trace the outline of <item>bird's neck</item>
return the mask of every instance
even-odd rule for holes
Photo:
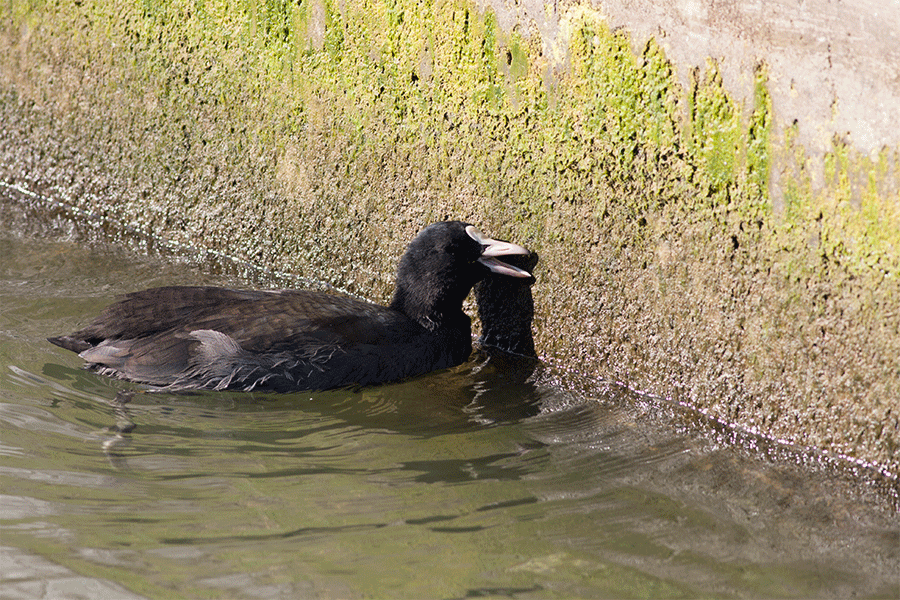
[[[471,331],[471,319],[461,310],[462,298],[423,297],[411,293],[407,290],[398,287],[395,291],[390,307],[404,314],[417,322],[423,327],[431,331],[439,329],[457,329],[466,328]]]

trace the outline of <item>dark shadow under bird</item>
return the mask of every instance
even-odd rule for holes
[[[308,290],[253,291],[208,287],[162,287],[132,293],[107,308],[87,327],[68,335],[49,338],[52,343],[77,353],[98,373],[174,391],[201,389],[270,390],[274,391],[319,390],[386,383],[461,364],[472,353],[471,322],[461,305],[474,285],[489,275],[533,281],[530,272],[498,259],[530,254],[522,246],[485,237],[476,227],[456,220],[429,225],[410,243],[399,262],[393,299],[388,307]]]

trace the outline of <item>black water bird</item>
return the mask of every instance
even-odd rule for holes
[[[477,342],[477,352],[474,358],[478,368],[473,369],[470,376],[475,381],[471,389],[476,391],[475,398],[466,405],[465,412],[470,420],[482,425],[504,422],[515,422],[539,414],[542,394],[534,381],[540,374],[542,365],[535,350],[532,328],[535,313],[532,286],[536,282],[534,277],[514,278],[491,273],[475,285],[473,290],[481,323],[481,334]],[[506,256],[503,261],[533,274],[538,261],[538,255],[532,251],[529,255]]]
[[[478,343],[484,349],[490,351],[497,350],[529,358],[537,358],[533,337],[532,327],[534,315],[534,305],[532,287],[535,282],[534,276],[513,278],[491,273],[474,285],[474,293],[482,328]],[[531,252],[526,255],[507,256],[503,262],[532,274],[539,260],[537,253]]]
[[[485,237],[475,226],[454,220],[429,225],[411,242],[399,262],[393,299],[388,307],[313,291],[252,291],[207,287],[162,287],[131,293],[107,308],[88,326],[69,335],[49,338],[52,343],[77,353],[87,362],[87,367],[100,373],[172,391],[203,389],[317,390],[391,382],[460,364],[471,354],[471,323],[461,304],[474,285],[490,273],[528,280],[530,273],[497,258],[529,254],[522,246]]]

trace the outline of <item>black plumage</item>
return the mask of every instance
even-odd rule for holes
[[[531,288],[535,281],[534,277],[514,278],[498,274],[491,273],[474,285],[474,293],[482,328],[478,343],[483,347],[499,350],[531,358],[537,357],[533,339],[532,326],[534,315],[534,302]],[[508,256],[504,261],[531,274],[539,261],[537,253],[533,252],[527,255]]]
[[[398,266],[394,298],[388,307],[313,291],[248,291],[208,287],[163,287],[132,293],[110,306],[88,326],[69,335],[49,338],[52,343],[76,352],[97,372],[170,390],[203,389],[266,389],[280,391],[333,388],[393,381],[460,364],[467,359],[471,351],[471,324],[461,305],[474,284],[490,273],[525,279],[531,274],[496,258],[529,254],[522,246],[487,238],[467,222],[449,221],[428,226],[410,243]]]

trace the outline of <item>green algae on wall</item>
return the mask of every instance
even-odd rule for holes
[[[490,11],[480,12],[467,2],[216,1],[60,2],[11,1],[2,6],[2,85],[19,99],[3,106],[24,125],[13,132],[39,153],[27,168],[5,167],[4,177],[61,189],[85,210],[122,217],[128,224],[181,243],[225,251],[243,260],[324,279],[379,300],[388,297],[395,258],[414,231],[429,221],[449,217],[475,220],[488,231],[532,245],[542,253],[536,340],[544,356],[589,373],[692,404],[724,421],[897,468],[900,364],[897,267],[900,245],[897,151],[886,149],[878,158],[860,157],[840,141],[823,161],[821,182],[815,182],[816,160],[790,137],[775,136],[765,64],[748,74],[755,90],[751,101],[737,102],[724,88],[714,60],[695,69],[689,87],[682,87],[661,47],[652,39],[636,48],[625,30],[612,31],[593,10],[571,5],[558,14],[560,38],[550,50],[526,30],[503,31]],[[65,169],[46,169],[48,159]]]
[[[783,176],[785,226],[803,229],[814,228],[812,242],[823,258],[843,263],[853,272],[865,278],[873,272],[894,278],[900,276],[900,242],[896,225],[900,222],[900,155],[897,151],[884,148],[874,156],[862,155],[840,139],[834,139],[830,153],[826,153],[817,166],[794,141],[794,131],[790,128],[785,135],[784,152],[793,152],[795,169]],[[815,184],[809,171],[814,168],[821,171],[824,182]]]

